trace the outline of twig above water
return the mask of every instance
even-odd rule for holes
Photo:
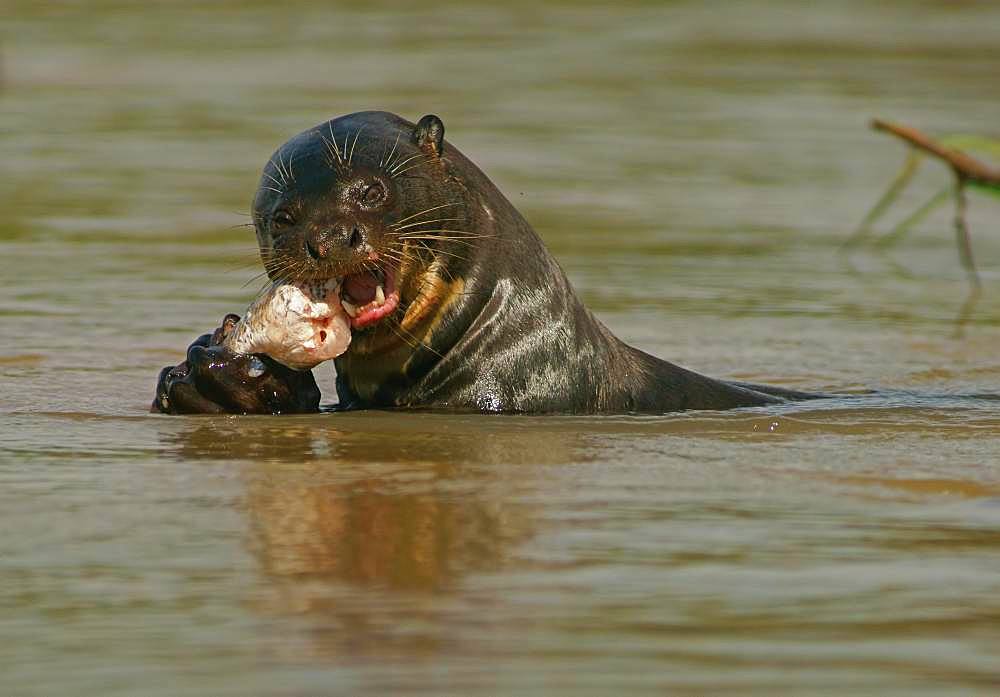
[[[1000,168],[989,165],[953,146],[959,142],[970,143],[1000,152],[1000,144],[984,139],[957,136],[943,140],[934,139],[914,128],[880,119],[873,119],[871,125],[874,130],[888,133],[902,140],[911,148],[903,166],[885,192],[866,215],[856,231],[844,244],[845,249],[858,245],[870,234],[872,225],[880,218],[908,185],[917,171],[922,156],[929,155],[939,160],[951,169],[954,176],[954,185],[938,192],[891,230],[876,241],[876,246],[883,249],[897,242],[922,219],[946,200],[950,189],[955,201],[954,226],[961,264],[966,270],[972,287],[958,321],[959,334],[978,297],[981,283],[973,255],[970,233],[966,220],[966,190],[968,186],[1000,194]]]
[[[1000,169],[992,167],[957,149],[949,147],[933,139],[914,128],[875,118],[872,122],[873,129],[889,133],[904,140],[911,145],[946,162],[960,179],[976,182],[990,186],[1000,187]]]

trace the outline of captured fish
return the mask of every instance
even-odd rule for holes
[[[311,284],[275,284],[250,305],[243,317],[227,335],[222,344],[233,352],[243,354],[262,353],[294,370],[309,370],[320,363],[337,357],[346,351],[351,341],[349,318],[342,306],[339,293],[341,283],[335,279],[325,283]]]

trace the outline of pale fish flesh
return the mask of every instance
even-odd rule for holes
[[[343,308],[339,297],[340,283],[337,279],[322,283],[274,284],[251,304],[242,318],[221,343],[234,352],[242,354],[264,354],[292,369],[308,370],[323,362],[337,357],[346,351],[351,341],[349,318]]]

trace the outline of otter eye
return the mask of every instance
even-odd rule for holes
[[[272,223],[273,227],[278,228],[291,227],[295,222],[293,218],[287,211],[282,210],[275,213],[272,219]]]
[[[385,194],[384,186],[379,182],[375,182],[367,187],[362,194],[362,202],[369,205],[372,205],[381,201]]]

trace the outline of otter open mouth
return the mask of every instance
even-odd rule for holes
[[[389,315],[399,306],[399,293],[396,282],[396,269],[389,263],[378,261],[376,267],[344,276],[341,287],[341,304],[350,318],[351,329],[359,329],[370,325]]]

